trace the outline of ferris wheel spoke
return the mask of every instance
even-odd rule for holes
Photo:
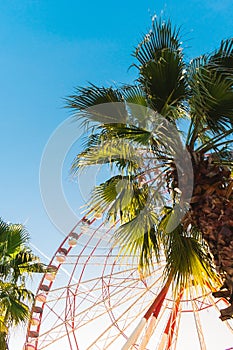
[[[221,301],[224,306],[228,306],[229,304],[226,300],[222,298],[220,299],[216,302],[213,296],[211,295],[210,294],[210,298],[214,307],[218,312],[219,313],[220,313],[220,309],[223,308],[218,306],[220,305],[218,305]],[[233,335],[233,319],[231,320],[225,320],[224,322],[225,324]]]
[[[200,317],[199,315],[197,306],[195,300],[193,300],[192,289],[190,293],[191,295],[191,301],[193,309],[193,314],[195,322],[197,333],[199,341],[200,347],[202,350],[206,350],[206,345],[204,336],[201,324]]]
[[[177,327],[177,318],[180,308],[180,303],[183,296],[184,290],[181,290],[179,294],[177,299],[173,302],[173,307],[168,318],[160,343],[158,347],[158,350],[170,350],[172,349],[172,345],[174,344],[176,340],[174,339],[176,335],[175,331]]]
[[[130,336],[125,344],[122,348],[122,350],[128,350],[136,342],[148,320],[152,314],[153,314],[155,318],[157,318],[164,300],[168,291],[170,285],[170,281],[169,279],[159,294],[155,299],[140,321],[139,323]]]

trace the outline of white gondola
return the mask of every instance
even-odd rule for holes
[[[49,281],[53,281],[55,278],[55,273],[48,273],[45,275],[45,279]]]
[[[31,319],[31,325],[34,326],[38,326],[40,324],[40,320],[38,318],[34,317]]]
[[[32,344],[29,343],[25,345],[25,350],[34,350],[37,348]]]
[[[56,256],[56,261],[60,263],[64,263],[66,261],[66,257],[65,254],[61,254],[61,253]]]
[[[41,293],[36,296],[36,300],[43,303],[46,302],[46,295],[42,293]]]

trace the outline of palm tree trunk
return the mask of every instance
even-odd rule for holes
[[[220,291],[213,293],[214,297],[224,297],[230,302],[231,306],[227,309],[221,310],[221,319],[224,320],[233,317],[233,181],[230,170],[215,164],[210,158],[201,161],[194,168],[194,187],[193,196],[191,202],[191,209],[186,220],[187,224],[190,220],[192,224],[199,228],[203,235],[203,237],[206,241],[212,254],[216,268],[223,280],[223,285]]]

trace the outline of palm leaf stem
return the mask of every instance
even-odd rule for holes
[[[225,133],[219,136],[217,136],[211,139],[209,142],[202,145],[196,149],[196,152],[201,152],[203,154],[207,153],[209,151],[214,147],[217,147],[223,144],[233,143],[233,140],[228,140],[218,144],[217,142],[228,136],[233,133],[233,129],[230,130],[226,131]]]

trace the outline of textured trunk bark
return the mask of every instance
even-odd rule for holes
[[[233,225],[233,179],[231,175],[231,171],[226,167],[218,164],[212,155],[206,156],[196,153],[192,153],[193,168],[194,176],[193,193],[190,205],[190,209],[183,219],[183,225],[187,228],[190,224],[198,229],[202,234],[204,239],[207,243],[218,273],[222,277],[223,285],[219,291],[212,294],[216,297],[223,297],[229,301],[231,306],[221,311],[220,319],[224,320],[233,317]],[[177,169],[174,163],[171,171],[168,175],[168,188],[174,188],[179,187]],[[187,182],[187,179],[179,179]]]
[[[212,254],[216,268],[222,278],[224,283],[220,291],[213,293],[214,297],[225,297],[231,304],[231,306],[221,311],[220,319],[224,320],[233,317],[233,181],[230,170],[215,164],[212,160],[208,159],[195,165],[195,177],[193,196],[191,202],[191,209],[189,214],[189,218],[194,225],[199,228],[203,235],[203,237],[206,241]]]

